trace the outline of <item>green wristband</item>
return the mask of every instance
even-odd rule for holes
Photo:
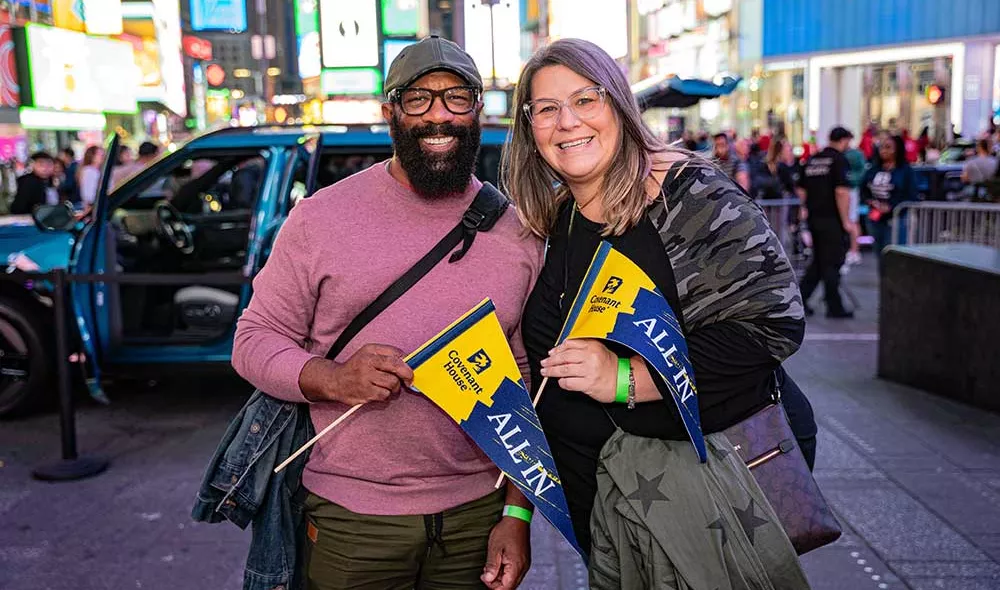
[[[618,365],[615,402],[624,404],[628,402],[629,384],[629,375],[631,371],[630,358],[619,358]]]
[[[524,508],[512,505],[505,505],[503,511],[503,516],[508,516],[530,523],[533,515],[532,511]]]

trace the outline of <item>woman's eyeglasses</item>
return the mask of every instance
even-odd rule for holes
[[[456,115],[464,115],[474,110],[478,101],[478,91],[475,87],[467,86],[458,86],[436,91],[422,88],[408,88],[395,90],[391,93],[390,100],[400,105],[404,113],[410,116],[421,116],[428,112],[431,108],[435,98],[440,99],[448,111]]]
[[[535,128],[544,129],[553,127],[559,119],[563,107],[567,107],[579,120],[589,120],[599,115],[603,110],[606,103],[607,92],[605,88],[598,86],[594,86],[581,89],[570,95],[564,102],[553,99],[541,99],[530,101],[522,107],[529,121]]]

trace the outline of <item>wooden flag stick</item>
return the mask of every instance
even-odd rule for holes
[[[537,408],[537,405],[544,390],[548,382],[549,377],[545,377],[542,382],[537,392],[535,397],[532,402],[533,406]]]
[[[316,435],[310,440],[274,469],[274,473],[277,474],[290,464],[291,462],[317,442],[321,438],[335,428],[339,424],[363,406],[363,404],[358,404],[353,406],[342,415]]]
[[[545,377],[542,382],[537,392],[535,397],[532,402],[533,407],[537,407],[537,405],[544,390],[548,382],[549,378]],[[503,483],[505,475],[502,471],[495,485],[495,489],[499,489],[499,488]]]

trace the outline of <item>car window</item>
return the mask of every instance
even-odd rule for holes
[[[489,182],[498,187],[499,171],[501,156],[501,147],[493,145],[482,145],[477,163],[476,177],[484,182]]]
[[[321,188],[331,185],[368,168],[379,162],[393,157],[391,150],[365,153],[335,153],[324,154],[319,166],[317,187]]]
[[[392,157],[391,150],[378,148],[362,152],[337,149],[326,151],[322,154],[317,173],[316,191],[322,189],[387,159]],[[289,198],[293,207],[305,196],[306,186],[307,160],[299,158],[294,168]]]
[[[194,153],[185,158],[173,160],[170,166],[160,167],[157,174],[144,180],[140,186],[133,187],[129,192],[132,196],[117,207],[128,210],[150,210],[159,200],[169,200],[181,213],[196,214],[206,214],[250,210],[254,205],[265,177],[269,155],[267,150],[249,150],[240,152],[212,152]]]

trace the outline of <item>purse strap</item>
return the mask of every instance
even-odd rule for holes
[[[782,393],[782,389],[784,385],[784,378],[785,374],[783,368],[779,365],[772,373],[771,377],[772,385],[771,399],[774,404],[781,404]]]
[[[473,242],[477,233],[489,231],[509,206],[510,200],[491,184],[485,181],[478,193],[458,224],[447,234],[426,254],[386,289],[350,322],[327,353],[326,358],[333,361],[361,330],[418,282],[452,250],[461,243],[462,247],[454,252],[449,259],[449,263],[456,263],[467,253]]]

